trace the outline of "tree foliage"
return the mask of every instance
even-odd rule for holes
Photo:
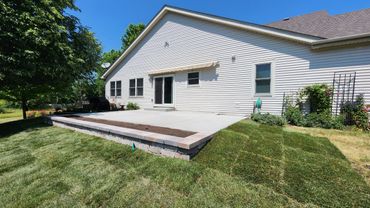
[[[93,34],[86,27],[82,26],[76,17],[66,13],[65,9],[78,10],[73,0],[64,0],[42,1],[25,0],[21,1],[14,0],[0,1],[0,63],[1,67],[0,76],[1,81],[0,83],[1,95],[13,100],[21,101],[23,105],[23,109],[26,110],[27,101],[35,98],[39,95],[66,90],[77,80],[82,79],[96,67],[100,54],[100,45],[95,38]]]
[[[113,64],[119,57],[135,40],[141,33],[145,28],[144,24],[130,24],[121,38],[122,42],[121,50],[117,50],[111,49],[113,50],[103,53],[103,54],[100,60],[100,65],[104,63],[108,63]],[[103,96],[104,94],[105,88],[105,84],[104,80],[99,79],[105,73],[106,69],[100,66],[97,70],[97,75],[95,83],[95,86],[97,90],[97,95],[99,96]]]
[[[122,43],[122,52],[124,52],[135,40],[145,28],[145,25],[143,24],[130,24],[126,30],[126,31],[122,38],[121,37]]]
[[[109,63],[112,64],[118,59],[121,54],[121,51],[119,50],[114,50],[112,49],[111,51],[103,53],[103,54],[100,60],[100,67],[98,67],[97,71],[96,84],[97,94],[98,96],[102,96],[104,95],[105,87],[105,81],[101,79],[101,77],[104,73],[106,70],[105,68],[101,67],[101,64],[105,63]]]

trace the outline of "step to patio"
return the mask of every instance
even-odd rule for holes
[[[173,107],[154,107],[152,108],[144,108],[144,110],[159,111],[167,112],[169,111],[173,111],[177,110]]]
[[[123,144],[132,146],[134,144],[136,148],[140,149],[153,154],[169,157],[179,158],[180,159],[189,160],[198,153],[201,149],[213,136],[213,135],[201,133],[196,133],[186,137],[180,137],[151,132],[128,128],[121,127],[99,123],[81,120],[73,119],[73,117],[51,116],[47,118],[47,123],[60,127],[74,130],[80,132],[114,141]]]

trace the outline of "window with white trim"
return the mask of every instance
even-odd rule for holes
[[[135,96],[136,94],[136,80],[134,79],[130,79],[129,82],[129,96]]]
[[[199,72],[191,72],[189,73],[188,74],[188,85],[199,85]]]
[[[255,93],[258,94],[270,94],[271,92],[271,63],[266,63],[264,64],[257,64],[256,67],[255,87]]]
[[[116,87],[115,88],[116,84],[115,81],[111,81],[110,84],[110,95],[111,97],[115,97],[115,93],[116,89],[115,91]]]
[[[135,79],[130,79],[129,82],[129,96],[133,97],[136,96],[143,96],[144,85],[144,81],[143,78],[139,78]]]
[[[121,81],[116,81],[116,96],[119,97],[121,96],[121,88],[122,84],[121,86]]]
[[[143,96],[143,86],[144,82],[143,84],[143,78],[138,78],[136,84],[137,82],[137,96]]]

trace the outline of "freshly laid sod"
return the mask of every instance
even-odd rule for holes
[[[37,119],[0,125],[0,207],[78,207],[82,206],[103,207],[315,207],[319,206],[330,207],[365,207],[370,205],[370,189],[359,175],[351,169],[349,162],[327,139],[312,137],[304,134],[287,132],[280,128],[261,126],[248,121],[243,121],[219,132],[211,142],[191,162],[155,156],[139,150],[132,152],[130,147],[87,135],[60,128],[43,125]]]

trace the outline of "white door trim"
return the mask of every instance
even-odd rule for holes
[[[154,76],[153,79],[153,93],[154,97],[153,101],[153,106],[158,107],[174,107],[175,105],[175,75],[173,74],[169,74],[167,75],[162,75]],[[167,77],[172,77],[172,103],[170,104],[165,104],[164,101],[164,82],[165,84],[164,79]],[[155,89],[156,91],[155,83],[155,79],[157,78],[163,78],[162,87],[162,104],[156,104],[155,101]]]

